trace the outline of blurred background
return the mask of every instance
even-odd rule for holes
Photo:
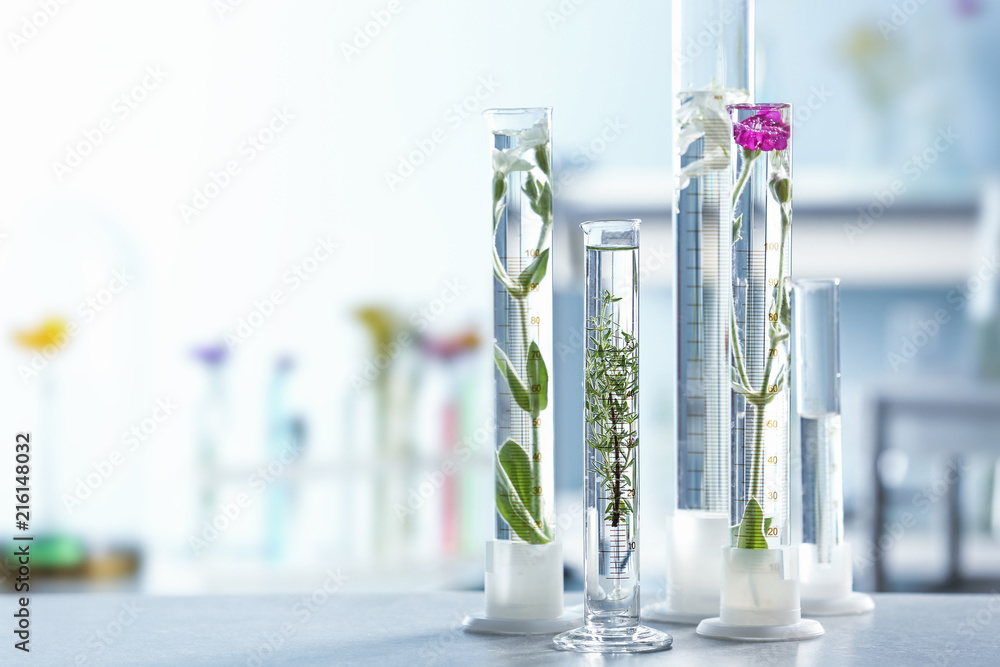
[[[155,594],[309,591],[331,571],[347,575],[352,590],[474,589],[482,586],[483,547],[491,532],[491,270],[489,264],[489,135],[479,112],[495,106],[554,106],[556,220],[554,244],[557,511],[576,521],[564,535],[569,586],[579,585],[583,289],[581,221],[605,216],[642,218],[643,580],[654,595],[665,586],[664,513],[672,506],[673,366],[670,7],[666,0],[619,3],[584,0],[281,2],[222,0],[47,2],[8,0],[0,13],[7,36],[0,79],[8,98],[0,144],[0,326],[2,433],[32,432],[34,577],[47,590],[133,589]],[[845,504],[858,588],[872,590],[986,590],[1000,579],[1000,155],[1000,7],[984,0],[847,1],[757,0],[757,99],[796,105],[794,276],[842,278]],[[13,497],[13,475],[3,474],[0,497]]]

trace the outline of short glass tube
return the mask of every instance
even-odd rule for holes
[[[583,223],[586,252],[584,404],[584,562],[585,568],[584,627],[556,636],[555,643],[559,648],[589,652],[628,652],[652,650],[669,646],[669,635],[639,625],[639,289],[639,220],[608,220]]]
[[[791,107],[786,104],[740,104],[729,106],[733,127],[733,196],[732,294],[730,315],[732,408],[735,425],[732,444],[731,546],[740,549],[767,549],[790,545],[789,514],[789,382],[791,310],[789,301],[791,244]]]
[[[796,361],[794,374],[801,433],[802,486],[803,492],[802,543],[813,546],[817,564],[831,564],[834,551],[843,541],[844,519],[840,395],[839,314],[839,280],[810,280],[795,282],[793,286],[793,325]]]

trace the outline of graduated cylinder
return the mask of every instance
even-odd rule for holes
[[[527,620],[558,618],[562,613],[562,548],[556,538],[553,516],[553,422],[551,369],[552,343],[551,225],[553,221],[551,155],[551,110],[547,108],[490,110],[484,113],[492,132],[492,216],[493,238],[491,263],[494,277],[494,332],[496,444],[495,457],[495,539],[487,544],[486,573],[487,617]]]
[[[797,554],[790,546],[789,513],[789,413],[791,221],[791,107],[786,104],[739,104],[729,106],[734,132],[729,154],[733,155],[732,230],[732,276],[730,310],[731,365],[729,374],[734,422],[731,465],[730,546],[723,549],[722,585],[719,617],[701,622],[698,633],[728,639],[784,640],[817,636],[824,631],[816,621],[801,620]]]
[[[557,636],[554,641],[558,648],[589,652],[629,652],[655,650],[669,646],[670,636],[639,624],[639,397],[639,220],[613,220],[583,223],[586,252],[584,406],[584,548],[585,578],[583,627]]]
[[[677,259],[674,299],[677,331],[675,356],[678,370],[675,392],[676,461],[676,510],[667,516],[667,600],[644,610],[649,619],[692,623],[717,612],[719,599],[719,547],[728,540],[730,404],[728,327],[731,251],[729,148],[731,128],[726,106],[752,98],[754,73],[753,0],[673,0],[673,36],[674,172],[676,176],[674,203],[674,233]]]
[[[793,286],[793,328],[796,360],[794,377],[799,415],[802,480],[802,543],[800,547],[800,580],[803,612],[814,614],[836,614],[859,613],[872,609],[874,604],[869,596],[853,592],[853,576],[850,546],[844,540],[843,475],[840,401],[839,280],[799,280]]]

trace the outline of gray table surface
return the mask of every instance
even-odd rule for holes
[[[731,643],[696,636],[693,627],[656,624],[674,636],[674,648],[660,653],[606,658],[554,651],[549,637],[499,637],[467,634],[460,629],[464,614],[481,609],[483,593],[434,593],[426,594],[335,594],[311,611],[301,604],[303,596],[201,597],[143,597],[84,595],[38,595],[31,598],[32,635],[30,656],[12,648],[14,596],[1,596],[0,630],[6,639],[0,649],[0,665],[161,665],[165,666],[226,665],[505,665],[634,664],[657,665],[834,665],[1000,665],[1000,596],[876,594],[876,611],[869,615],[822,619],[827,635],[811,641],[768,644]]]

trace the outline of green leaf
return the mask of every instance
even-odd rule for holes
[[[502,349],[495,344],[494,347],[494,356],[497,367],[506,380],[511,393],[519,407],[525,411],[530,412],[532,407],[530,393],[517,373],[509,359]]]
[[[502,199],[506,192],[507,186],[506,178],[502,174],[496,173],[493,180],[493,200],[495,204]]]
[[[527,370],[529,383],[531,389],[530,396],[532,403],[531,413],[536,414],[546,409],[548,397],[548,375],[546,365],[536,342],[532,341],[529,347]],[[538,391],[533,390],[537,385]]]
[[[517,280],[519,286],[525,295],[530,289],[532,284],[538,284],[542,282],[547,272],[550,249],[546,248],[522,271]]]
[[[743,214],[740,214],[734,221],[732,231],[732,243],[735,245],[741,238],[741,234],[742,220]]]
[[[519,450],[526,462],[527,456],[523,449],[512,440],[508,440],[497,454],[497,462],[495,474],[495,490],[497,510],[515,533],[522,539],[531,544],[542,544],[550,542],[552,538],[541,529],[524,503],[523,498],[507,470],[510,465],[512,470],[521,465],[518,461],[518,454],[513,450]]]
[[[550,176],[549,146],[548,143],[535,147],[535,155],[537,163],[544,174],[548,177]]]
[[[764,519],[763,512],[756,498],[751,498],[747,504],[739,528],[737,547],[743,549],[768,549],[764,533]]]
[[[526,451],[512,439],[508,439],[500,449],[497,454],[498,461],[522,503],[528,511],[535,526],[541,525],[541,496],[534,493],[534,488],[540,484],[534,467]]]

